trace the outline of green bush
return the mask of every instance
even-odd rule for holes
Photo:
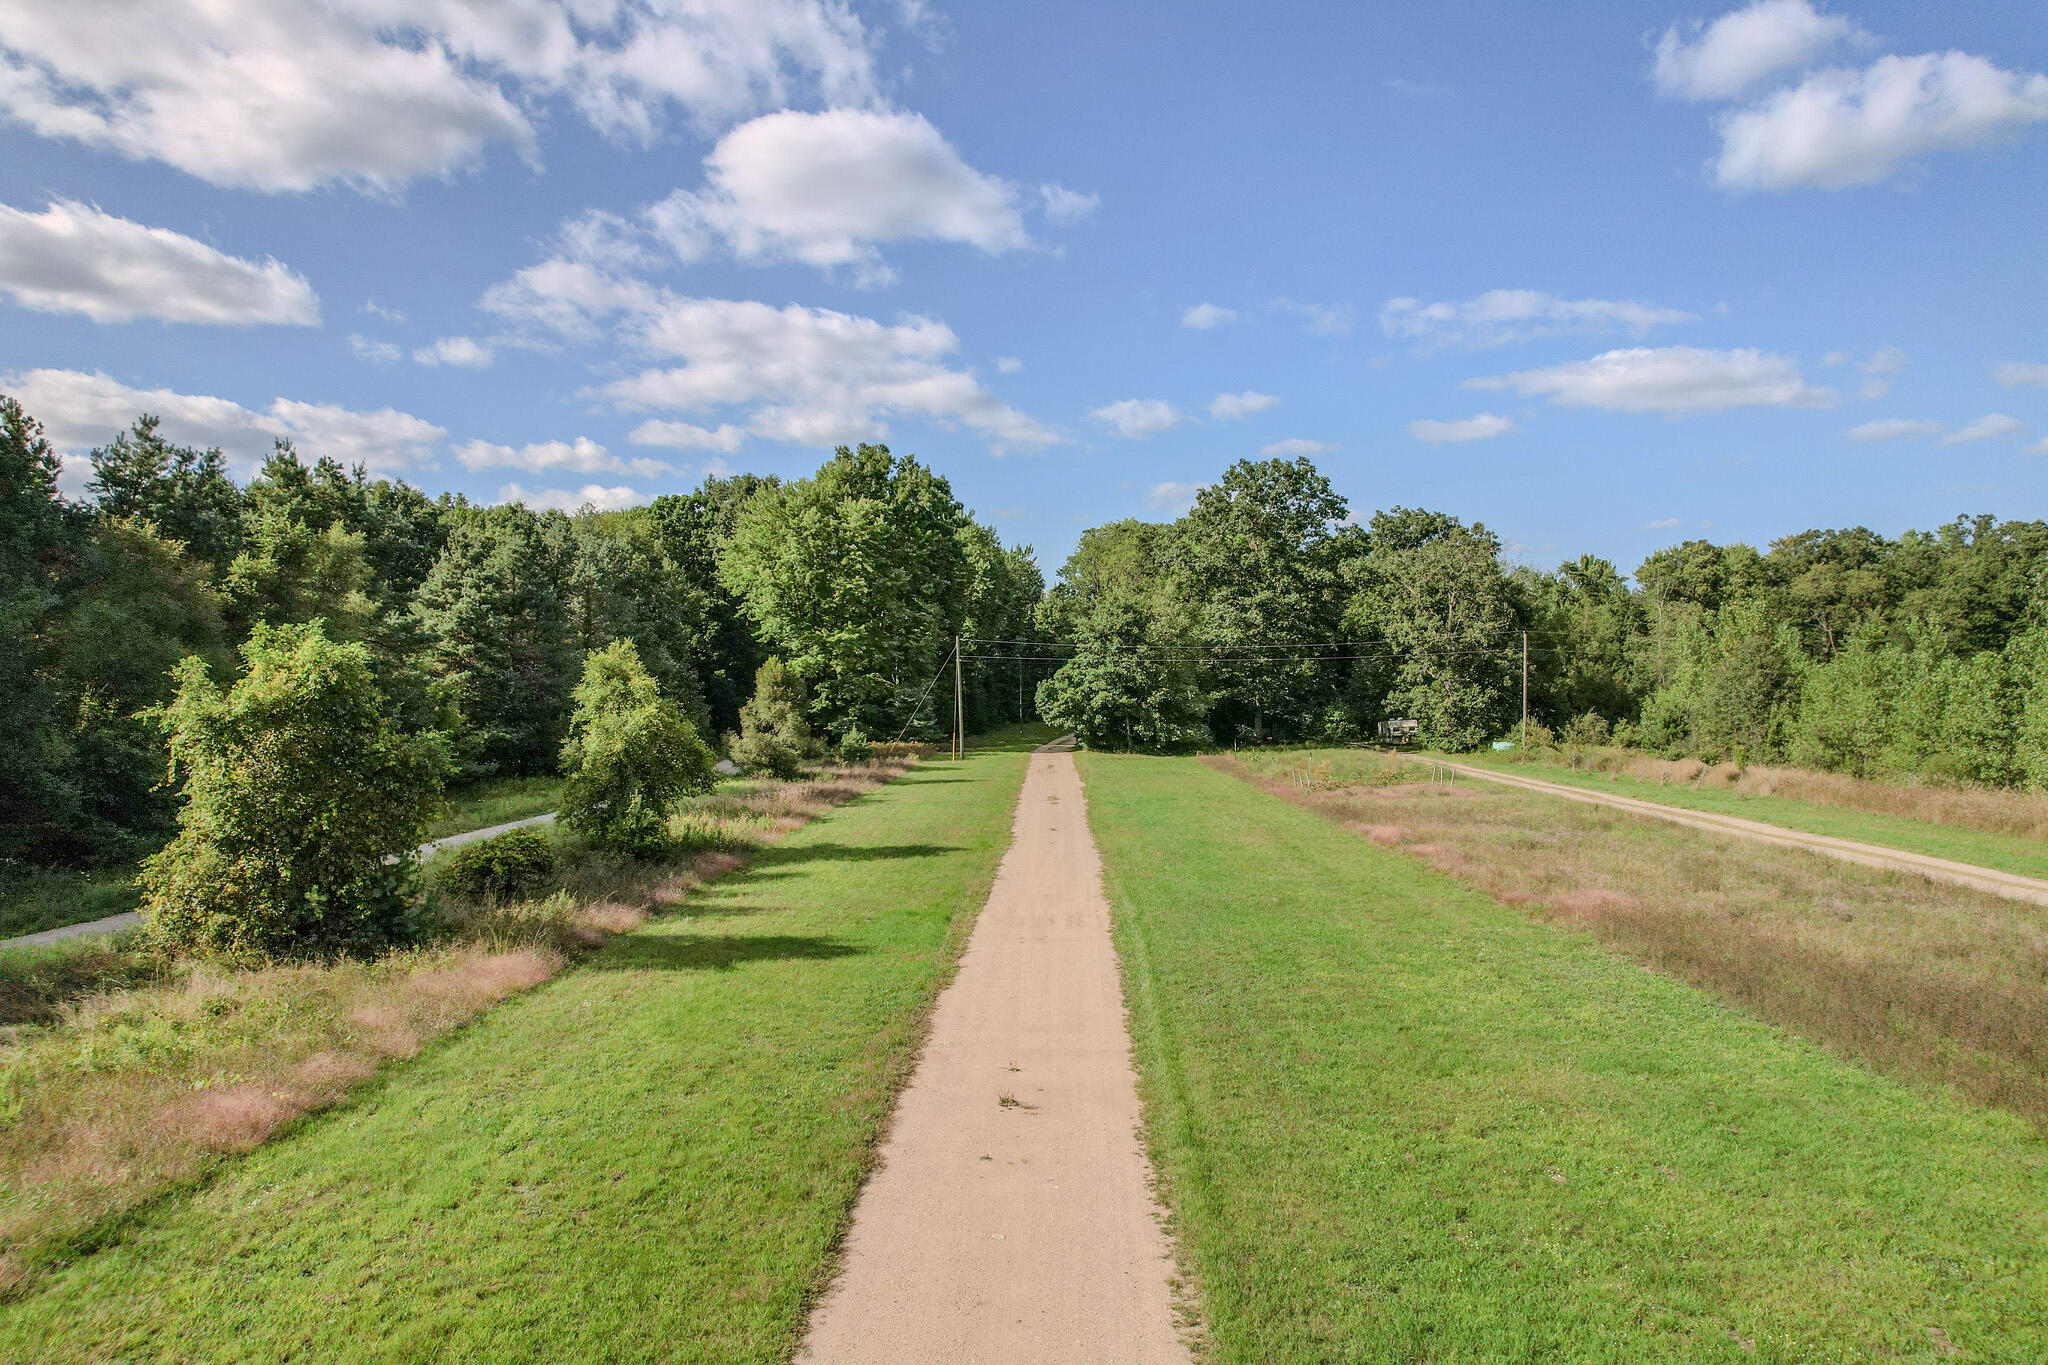
[[[529,898],[552,878],[557,865],[553,845],[546,836],[533,829],[521,829],[458,847],[436,870],[435,883],[446,892],[476,900],[507,901]]]
[[[730,756],[744,771],[769,774],[786,780],[800,777],[804,763],[822,756],[822,745],[814,738],[804,715],[804,696],[801,680],[778,659],[771,657],[758,669],[754,697],[741,708],[741,734],[733,743]]]
[[[259,626],[242,649],[247,671],[223,696],[196,656],[181,663],[176,700],[155,714],[168,737],[174,773],[183,774],[180,834],[142,866],[143,907],[158,937],[174,947],[234,953],[314,953],[373,949],[413,938],[420,925],[416,852],[451,760],[440,734],[406,735],[392,728],[364,646],[330,641],[318,620],[303,625]]]
[[[658,858],[668,851],[667,825],[670,808],[685,795],[709,791],[714,784],[713,755],[677,706],[661,697],[632,640],[622,640],[588,657],[582,681],[575,690],[576,707],[562,752],[565,780],[560,819],[600,849],[639,858]]]
[[[844,764],[861,764],[870,761],[874,745],[856,725],[842,737],[838,746],[838,757]]]

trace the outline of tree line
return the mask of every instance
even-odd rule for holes
[[[1587,554],[1548,571],[1509,563],[1494,532],[1438,512],[1394,507],[1357,524],[1326,478],[1307,459],[1238,462],[1172,524],[1121,521],[1087,531],[1046,596],[1041,633],[1061,665],[1038,693],[1044,717],[1103,747],[1179,749],[1267,740],[1344,743],[1370,737],[1381,719],[1414,718],[1427,744],[1463,751],[1518,734],[1525,688],[1533,722],[1575,737],[1708,760],[1785,762],[1868,777],[2048,787],[2048,524],[1977,516],[1890,539],[1863,529],[1805,531],[1757,548],[1695,540],[1651,554],[1629,580],[1610,562]]]
[[[658,699],[722,752],[785,771],[822,746],[942,734],[950,720],[948,661],[959,636],[969,730],[1040,716],[1100,747],[1178,750],[1262,741],[1357,742],[1390,716],[1414,718],[1428,743],[1462,751],[1514,733],[1522,712],[1526,635],[1528,706],[1537,724],[1672,755],[1795,763],[1870,776],[2048,787],[2048,524],[1975,517],[1889,539],[1861,529],[1805,532],[1756,548],[1693,541],[1653,554],[1629,577],[1593,555],[1545,571],[1509,562],[1492,530],[1439,512],[1393,507],[1361,520],[1308,459],[1237,462],[1172,523],[1118,521],[1089,530],[1048,590],[1029,548],[1008,546],[968,513],[939,474],[878,444],[839,449],[809,478],[719,477],[636,510],[567,514],[437,496],[280,445],[250,482],[237,484],[220,452],[173,445],[149,416],[93,451],[87,497],[59,496],[56,456],[30,414],[0,397],[0,861],[70,867],[137,856],[171,836],[178,797],[165,779],[180,687],[231,683],[271,653],[310,650],[304,632],[352,649],[390,734],[435,737],[457,781],[559,770],[587,661],[626,641],[654,691],[620,673],[613,686],[643,709]]]
[[[83,501],[58,494],[59,461],[32,415],[0,395],[0,873],[8,866],[81,866],[136,857],[172,835],[179,797],[166,779],[181,690],[231,683],[281,654],[318,652],[306,635],[355,649],[367,672],[352,697],[371,696],[393,736],[436,736],[456,781],[558,771],[588,660],[628,641],[659,696],[707,740],[740,733],[757,674],[773,658],[823,740],[934,736],[950,721],[951,696],[918,699],[949,657],[955,635],[1028,636],[1044,587],[1029,547],[1006,546],[962,506],[943,477],[879,444],[840,449],[809,478],[712,477],[693,491],[625,511],[536,512],[518,504],[484,507],[279,445],[251,481],[236,483],[221,452],[174,445],[148,415],[90,454],[91,479]],[[1031,702],[1001,680],[978,675],[963,698],[972,729],[1019,720]]]

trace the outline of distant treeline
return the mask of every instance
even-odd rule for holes
[[[964,510],[943,478],[879,445],[840,450],[811,478],[790,482],[747,475],[708,479],[694,492],[628,511],[534,512],[520,505],[480,507],[279,447],[246,487],[232,481],[221,453],[171,445],[148,416],[93,453],[88,500],[71,503],[56,492],[57,458],[29,413],[0,397],[0,864],[79,865],[134,856],[160,845],[175,823],[163,737],[148,712],[171,698],[173,665],[195,655],[226,681],[238,647],[257,625],[322,621],[328,636],[368,647],[382,692],[401,727],[451,735],[466,778],[555,771],[575,685],[587,654],[629,637],[660,686],[711,742],[736,729],[759,665],[777,655],[807,684],[815,724],[833,739],[858,726],[870,738],[933,736],[950,723],[950,686],[918,699],[951,654],[954,635],[1029,636],[1044,586],[1029,548],[1008,548]],[[1030,703],[1007,674],[979,667],[965,692],[971,728],[1017,720]]]
[[[1864,530],[1803,532],[1758,550],[1694,541],[1651,555],[1628,581],[1608,562],[1586,555],[1549,573],[1507,564],[1493,532],[1440,513],[1395,507],[1360,523],[1309,460],[1240,461],[1172,524],[1120,521],[1088,531],[1049,592],[1028,548],[1008,548],[964,510],[943,477],[878,445],[842,448],[811,477],[791,482],[740,474],[625,512],[483,508],[280,447],[246,487],[232,481],[220,453],[171,445],[147,416],[93,453],[88,500],[71,503],[56,492],[57,459],[29,414],[0,398],[0,861],[76,865],[147,851],[172,827],[163,738],[148,712],[170,698],[173,665],[197,655],[223,680],[256,625],[322,621],[329,636],[366,645],[396,722],[451,735],[466,777],[553,771],[584,657],[629,638],[662,688],[712,741],[735,728],[759,665],[778,656],[805,686],[812,723],[828,738],[940,735],[950,722],[949,654],[963,635],[966,721],[972,731],[1038,714],[1103,747],[1181,749],[1264,740],[1356,741],[1389,716],[1414,717],[1428,743],[1463,750],[1512,733],[1521,715],[1525,632],[1530,712],[1538,723],[1672,755],[1788,762],[1870,776],[2048,787],[2048,524],[1972,518],[1890,540]]]
[[[2048,787],[2048,524],[1973,517],[1891,540],[1862,529],[1802,532],[1758,550],[1694,540],[1649,556],[1628,583],[1611,563],[1585,555],[1549,572],[1507,564],[1492,532],[1438,513],[1396,508],[1352,525],[1347,505],[1307,460],[1238,463],[1171,525],[1124,521],[1089,530],[1046,598],[1044,636],[1071,658],[1040,692],[1047,718],[1079,729],[1093,744],[1178,749],[1259,739],[1343,741],[1370,736],[1378,719],[1414,717],[1426,742],[1460,751],[1513,735],[1522,711],[1523,633],[1527,632],[1529,708],[1536,723],[1679,757],[1785,762],[1865,776]]]

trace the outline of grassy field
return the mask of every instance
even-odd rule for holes
[[[1846,808],[1788,796],[1752,794],[1723,787],[1657,782],[1628,775],[1574,770],[1562,764],[1514,762],[1487,755],[1456,755],[1457,761],[1498,771],[1597,790],[1698,811],[1739,817],[1806,832],[1861,841],[2038,878],[2048,878],[2048,841],[2033,835],[1976,829],[1894,814]]]
[[[554,810],[559,803],[562,779],[551,776],[492,779],[449,791],[447,811],[429,825],[426,835],[428,841],[471,830],[486,828]]]
[[[962,764],[935,762],[793,834],[657,920],[372,1081],[342,1105],[228,1167],[210,1185],[169,1197],[110,1231],[109,1244],[44,1273],[0,1312],[0,1360],[541,1360],[780,1361],[792,1350],[935,998],[1005,847],[1024,762],[1014,746],[982,748]]]
[[[2048,1144],[2022,1120],[1879,1077],[1616,956],[1585,935],[1538,923],[1408,857],[1199,761],[1084,754],[1081,760],[1125,969],[1151,1149],[1217,1360],[1233,1362],[2037,1361],[2048,1357]]]

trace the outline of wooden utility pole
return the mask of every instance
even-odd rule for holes
[[[954,655],[955,673],[955,716],[954,733],[955,737],[954,756],[957,759],[964,756],[964,713],[961,648],[961,638],[956,634]]]
[[[1528,702],[1528,634],[1525,630],[1522,634],[1522,714],[1520,738],[1520,747],[1525,753],[1527,748]]]

